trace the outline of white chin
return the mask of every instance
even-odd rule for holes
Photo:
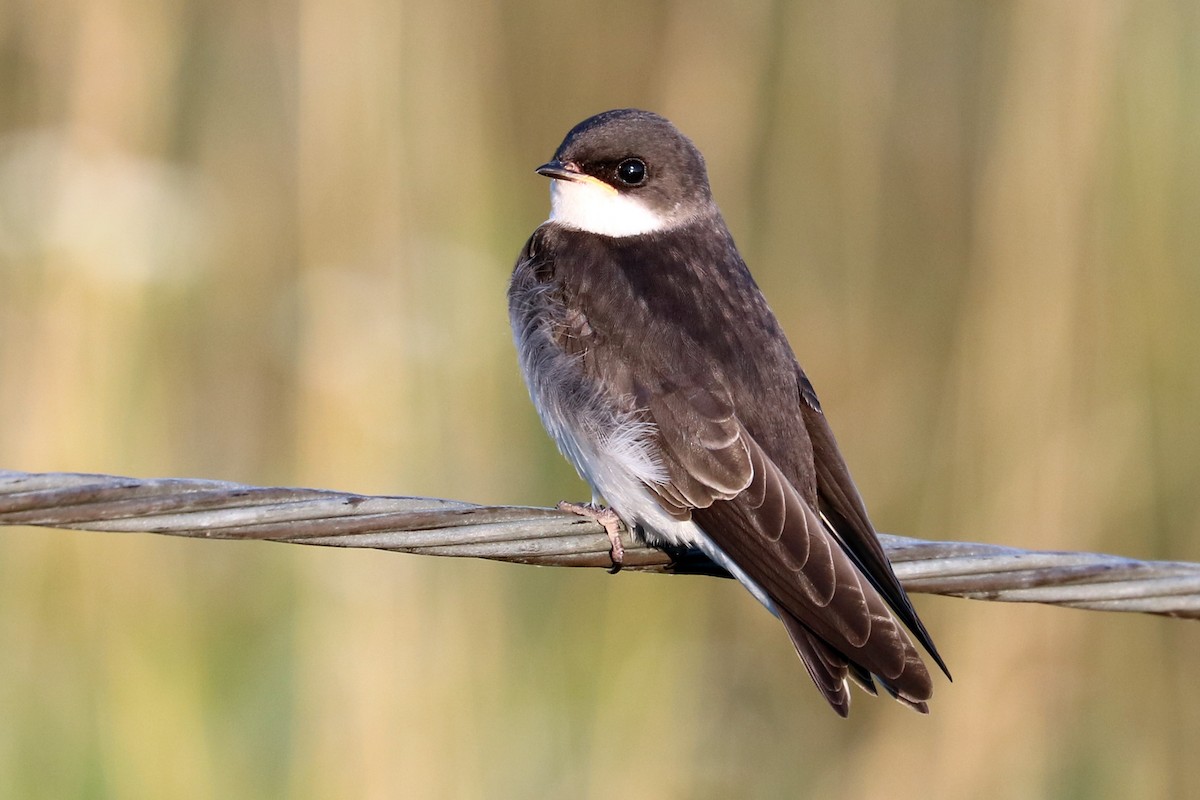
[[[554,179],[551,183],[551,212],[549,220],[574,229],[612,237],[631,237],[659,231],[669,227],[667,220],[635,198],[621,194],[597,182]]]

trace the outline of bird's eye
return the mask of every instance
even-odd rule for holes
[[[645,163],[639,159],[635,158],[628,158],[619,163],[616,170],[618,179],[626,185],[632,186],[640,184],[645,180],[647,171]]]

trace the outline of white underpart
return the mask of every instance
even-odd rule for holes
[[[551,213],[548,220],[575,229],[611,237],[629,237],[660,231],[670,226],[668,221],[634,196],[620,193],[614,188],[591,176],[584,176],[578,180],[553,179],[551,183]]]
[[[640,525],[654,541],[697,547],[711,559],[729,572],[774,615],[779,616],[777,607],[764,590],[724,553],[695,522],[678,520],[669,515],[647,487],[668,481],[667,471],[655,454],[652,442],[654,427],[652,423],[630,420],[623,423],[610,433],[597,439],[578,435],[574,426],[565,423],[562,416],[554,411],[547,413],[539,406],[546,427],[564,454],[592,489],[594,502],[601,496],[628,525]]]
[[[668,515],[643,484],[635,487],[633,492],[615,499],[611,496],[604,495],[610,504],[626,522],[630,516],[647,531],[649,535],[673,544],[696,547],[735,578],[765,607],[775,616],[779,616],[779,609],[763,588],[714,543],[701,527],[691,520],[681,521]]]

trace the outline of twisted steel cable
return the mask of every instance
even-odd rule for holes
[[[547,508],[479,505],[435,498],[371,496],[302,488],[259,487],[220,481],[189,479],[148,479],[72,473],[30,473],[0,470],[0,525],[62,528],[108,532],[142,532],[201,538],[277,541],[301,544],[382,549],[422,555],[473,557],[546,566],[610,567],[610,544],[599,524],[570,513]],[[1200,620],[1200,563],[1144,561],[1097,553],[1036,551],[984,544],[928,541],[881,534],[882,545],[907,591],[1007,602],[1033,602],[1095,610],[1132,611]],[[624,532],[624,570],[729,576],[696,550],[651,548]]]

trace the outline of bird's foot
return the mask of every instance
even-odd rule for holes
[[[607,507],[602,507],[594,503],[580,504],[562,501],[557,504],[558,510],[567,511],[592,520],[603,526],[611,544],[610,556],[612,565],[609,571],[612,575],[619,572],[623,565],[624,549],[620,539],[620,531],[621,521],[615,511]]]

